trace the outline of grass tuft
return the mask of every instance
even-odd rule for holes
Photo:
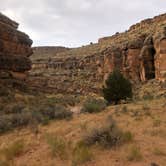
[[[47,136],[46,134],[46,140],[48,144],[51,149],[51,150],[53,157],[58,157],[64,160],[65,158],[66,160],[68,156],[67,149],[67,144],[65,140],[56,136],[53,136],[48,134]]]
[[[136,146],[132,146],[130,149],[129,153],[127,157],[128,160],[131,161],[140,161],[144,158],[143,157],[141,153],[140,148]]]
[[[78,142],[80,143],[77,143],[73,151],[73,155],[72,166],[77,166],[81,164],[83,164],[87,162],[92,160],[93,156],[91,150],[90,152],[89,147],[82,142]]]
[[[7,160],[12,160],[16,157],[20,155],[22,152],[23,154],[24,148],[24,141],[22,140],[18,140],[16,141],[11,145],[6,148],[2,149],[1,154],[3,154],[3,155],[6,159]]]

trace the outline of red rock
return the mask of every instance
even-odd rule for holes
[[[32,50],[31,47],[32,41],[29,37],[29,36],[24,33],[17,30],[19,24],[0,13],[0,70],[3,71],[8,71],[12,73],[17,72],[17,73],[20,72],[20,75],[31,69],[31,62],[28,57],[32,54]],[[18,74],[10,74],[12,75],[16,78]]]

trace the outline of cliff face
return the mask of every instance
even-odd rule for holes
[[[80,93],[99,92],[105,79],[107,78],[108,74],[117,68],[128,78],[134,83],[144,82],[144,81],[156,78],[161,81],[165,81],[166,77],[166,14],[163,14],[152,19],[148,19],[141,22],[133,26],[131,26],[129,30],[123,33],[117,33],[111,37],[107,37],[99,39],[98,43],[73,49],[55,54],[48,58],[43,58],[41,56],[33,60],[33,68],[30,74],[31,74],[30,81],[32,85],[41,89],[52,92],[67,93]],[[36,57],[35,52],[32,57]]]
[[[29,57],[32,53],[31,44],[32,44],[32,40],[24,33],[17,30],[18,26],[18,24],[7,17],[0,13],[0,78],[9,77],[13,77],[17,79],[25,79],[27,74],[27,71],[31,69],[31,62],[29,58]]]

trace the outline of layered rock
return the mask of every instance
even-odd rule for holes
[[[122,73],[134,83],[138,83],[146,81],[155,78],[161,81],[165,81],[166,61],[166,34],[165,30],[166,22],[166,14],[163,14],[152,19],[148,19],[141,22],[133,26],[127,31],[123,33],[117,33],[113,36],[99,39],[98,43],[85,46],[78,48],[68,50],[52,55],[48,58],[40,56],[39,57],[34,53],[32,57],[33,63],[33,68],[30,73],[31,75],[30,80],[31,84],[37,88],[52,92],[59,93],[83,93],[83,94],[92,92],[99,93],[103,84],[103,83],[108,76],[115,68],[119,69]]]
[[[19,79],[25,79],[26,75],[27,75],[27,71],[31,69],[31,62],[29,58],[29,57],[32,53],[31,44],[32,44],[32,40],[24,33],[17,30],[18,26],[18,24],[7,17],[0,13],[0,73],[2,73],[7,72],[10,76],[15,77]],[[0,74],[0,78],[2,76],[3,78],[2,74]]]
[[[155,41],[154,46],[156,51],[155,58],[155,70],[156,68],[155,72],[156,78],[162,81],[166,80],[166,26],[163,30],[162,34],[159,36],[158,37]]]

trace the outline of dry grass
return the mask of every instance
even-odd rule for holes
[[[166,152],[163,150],[159,148],[154,148],[153,153],[158,156],[166,156]]]
[[[62,166],[71,166],[72,163],[82,163],[82,165],[91,166],[108,166],[108,162],[112,164],[110,165],[137,166],[139,165],[144,166],[148,165],[152,162],[154,162],[161,166],[165,164],[166,160],[163,152],[166,147],[166,140],[165,125],[166,117],[165,108],[161,106],[165,103],[165,98],[161,99],[157,99],[149,101],[139,101],[134,103],[126,104],[125,105],[127,108],[127,114],[120,111],[118,112],[119,116],[116,116],[115,111],[115,106],[111,106],[107,108],[107,111],[103,111],[96,114],[85,114],[75,115],[72,120],[68,121],[64,120],[52,122],[46,126],[39,126],[39,131],[37,135],[30,130],[26,129],[17,130],[13,132],[4,134],[5,135],[0,136],[0,147],[4,146],[6,143],[10,145],[18,139],[24,139],[28,147],[25,153],[21,153],[16,157],[12,158],[15,165],[20,166],[26,163],[33,165],[39,165],[43,166],[48,165],[52,165],[56,164]],[[74,158],[74,150],[72,149],[77,149],[77,143],[81,140],[84,133],[93,128],[97,126],[101,127],[110,114],[116,122],[119,128],[123,131],[127,131],[124,137],[129,142],[120,146],[109,149],[101,147],[80,147],[79,153]],[[141,108],[146,104],[149,108],[150,116],[146,116],[143,112],[141,115],[142,121],[135,120],[135,117],[131,116],[131,110],[145,111]],[[50,143],[50,146],[46,140],[46,133],[48,133],[52,136],[64,141],[55,141],[56,149],[62,149],[62,150],[55,150],[56,154],[54,158],[52,155],[52,145],[54,148],[54,144]],[[153,127],[154,120],[155,119],[151,117],[157,117],[161,122],[158,127]],[[61,151],[63,157],[67,149],[67,158],[59,157],[59,152]],[[130,144],[140,148],[134,150],[130,148]],[[130,161],[126,156],[126,152],[132,156]],[[68,142],[72,142],[72,146],[68,145]],[[142,156],[142,160],[139,155],[139,151]],[[123,108],[122,104],[119,108]],[[157,146],[157,150],[155,149]]]
[[[80,142],[78,143],[77,143],[73,151],[72,158],[72,166],[77,166],[83,164],[92,160],[93,156],[92,152],[91,151],[88,146],[81,142]]]
[[[127,159],[130,161],[138,161],[142,160],[143,157],[141,153],[140,148],[134,145],[131,147],[130,146],[130,150],[128,156],[127,154]]]
[[[0,165],[8,165],[13,162],[14,158],[20,156],[24,151],[24,146],[25,148],[24,141],[22,140],[18,140],[14,142],[10,145],[0,150]]]
[[[59,157],[63,160],[68,158],[68,155],[67,148],[69,148],[67,144],[64,139],[61,138],[53,135],[47,134],[46,136],[46,140],[51,150],[52,156],[55,157]]]

